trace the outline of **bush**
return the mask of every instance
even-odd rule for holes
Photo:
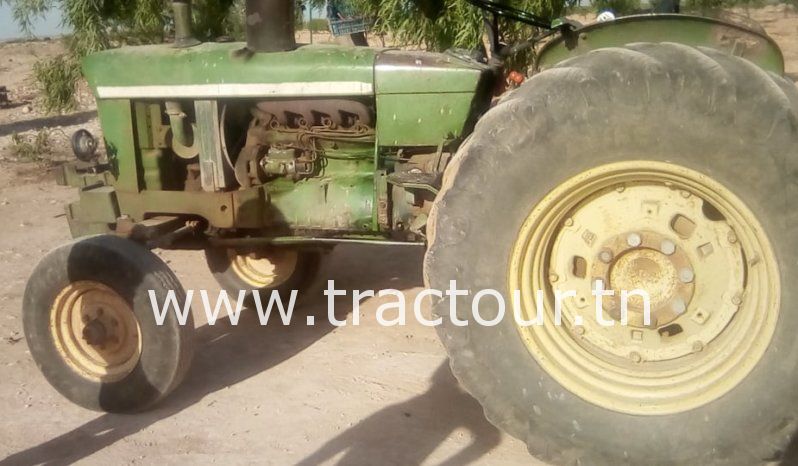
[[[42,95],[42,104],[46,112],[60,112],[74,109],[76,104],[75,91],[76,85],[81,76],[80,65],[76,58],[66,55],[59,55],[50,59],[41,60],[35,63],[33,69],[35,79]]]
[[[26,161],[43,161],[48,159],[44,156],[51,154],[51,146],[48,129],[44,128],[39,130],[34,135],[23,136],[17,133],[12,133],[11,140],[12,143],[10,147],[11,151],[18,159]]]
[[[763,6],[767,2],[764,0],[686,0],[683,6],[686,11],[695,11],[700,13],[709,12],[725,8],[740,7],[746,8]]]
[[[596,12],[601,12],[607,10],[611,11],[617,15],[622,15],[629,14],[639,9],[640,9],[640,0],[592,0],[591,4],[595,8]]]
[[[328,23],[327,19],[321,18],[315,18],[308,22],[303,25],[304,29],[309,29],[315,32],[326,32],[329,30]]]

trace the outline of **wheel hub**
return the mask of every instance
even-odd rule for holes
[[[105,327],[99,319],[94,319],[85,325],[82,331],[82,337],[89,345],[96,346],[104,345],[108,339],[108,335]]]
[[[639,327],[654,328],[663,326],[673,321],[683,314],[693,295],[694,288],[693,283],[693,267],[684,249],[677,247],[678,239],[671,239],[667,236],[653,231],[627,232],[613,237],[603,245],[593,266],[592,275],[605,283],[605,287],[613,291],[613,295],[602,299],[604,308],[613,319],[621,322],[621,311],[624,293],[628,293],[626,300],[629,325]],[[644,300],[641,295],[631,293],[636,290],[645,291],[649,299],[649,324],[645,325]]]
[[[57,349],[65,361],[80,374],[90,379],[108,382],[120,380],[130,373],[137,364],[141,354],[141,338],[138,322],[129,304],[116,292],[102,283],[91,281],[81,281],[72,283],[63,289],[56,298],[51,309],[50,329]]]
[[[635,249],[630,251],[626,251],[611,265],[609,282],[617,294],[622,290],[630,290],[641,289],[647,292],[652,303],[655,307],[670,299],[673,295],[676,279],[675,281],[676,270],[672,263],[663,255],[656,251],[649,249]],[[633,306],[634,310],[642,310],[642,297],[634,296],[635,301]]]

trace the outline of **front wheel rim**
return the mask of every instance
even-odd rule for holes
[[[299,263],[299,254],[296,250],[286,249],[273,249],[265,251],[250,251],[246,252],[229,249],[227,253],[231,268],[236,275],[248,285],[256,289],[273,288],[286,283],[294,273]]]
[[[539,365],[570,392],[600,407],[631,414],[668,414],[689,410],[713,401],[737,386],[761,359],[772,338],[779,313],[780,285],[775,253],[756,218],[740,199],[712,178],[684,167],[661,162],[629,161],[589,169],[558,186],[535,206],[520,230],[512,252],[509,274],[510,292],[521,290],[521,313],[529,321],[537,315],[536,296],[543,305],[543,325],[518,328],[523,341]],[[651,291],[651,321],[647,326],[630,298],[629,325],[600,326],[595,318],[595,300],[591,293],[597,279],[604,281],[608,290],[635,285]],[[554,324],[554,294],[574,289],[578,296],[562,300],[562,326]],[[610,301],[604,306],[603,319],[619,320],[619,301]]]
[[[50,311],[50,329],[56,349],[63,360],[74,370],[86,379],[107,383],[119,381],[131,373],[138,363],[142,349],[142,338],[138,321],[130,305],[115,291],[102,283],[87,280],[74,282],[65,287],[56,297]]]

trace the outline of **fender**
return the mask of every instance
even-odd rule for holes
[[[697,16],[674,14],[647,14],[621,17],[610,21],[592,23],[568,32],[544,45],[540,51],[536,63],[536,69],[541,70],[551,67],[566,59],[587,53],[595,49],[620,46],[635,42],[673,42],[693,46],[706,46],[747,59],[763,69],[780,75],[784,75],[784,61],[782,53],[776,42],[763,31],[758,31],[742,25],[717,19]]]

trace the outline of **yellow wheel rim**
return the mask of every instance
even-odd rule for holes
[[[651,415],[683,412],[713,401],[739,384],[760,360],[772,338],[779,313],[780,287],[778,268],[772,248],[756,218],[740,199],[710,177],[680,166],[660,162],[634,161],[601,166],[584,172],[557,187],[536,205],[522,226],[512,252],[509,275],[510,292],[521,290],[521,313],[528,321],[537,316],[536,301],[542,304],[543,325],[518,326],[521,337],[538,364],[567,390],[598,406],[625,413]],[[651,297],[651,319],[647,325],[643,319],[642,298],[628,298],[628,325],[621,325],[619,290],[645,289]],[[591,292],[599,278],[617,297],[602,299],[602,320],[615,322],[613,326],[600,325],[596,316],[596,299]],[[562,299],[562,325],[556,325],[554,317],[555,293],[576,290],[576,296]]]
[[[50,328],[56,348],[65,362],[77,372],[88,379],[104,382],[112,382],[120,380],[132,372],[139,360],[141,353],[141,336],[138,322],[129,304],[117,293],[109,287],[101,283],[93,281],[79,281],[70,284],[57,295],[50,312]]]
[[[296,268],[299,256],[297,250],[277,249],[244,253],[231,249],[227,251],[232,269],[237,276],[246,283],[254,288],[273,288],[285,283],[292,275]]]

